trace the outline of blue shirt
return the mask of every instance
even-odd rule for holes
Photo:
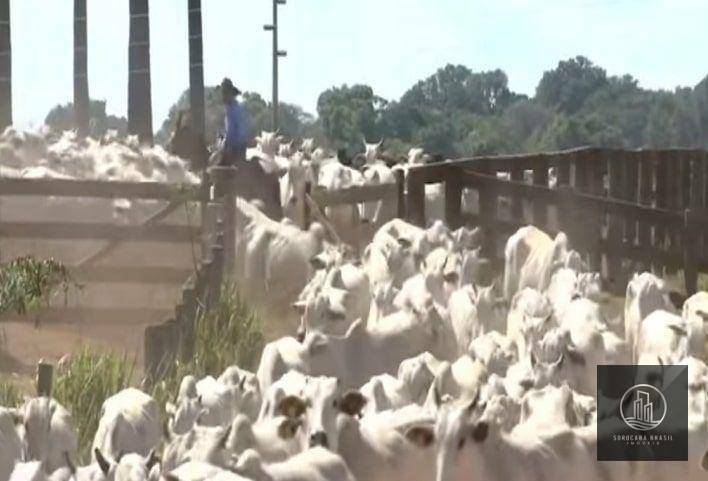
[[[225,127],[226,133],[225,142],[226,146],[231,148],[236,147],[242,147],[246,145],[248,141],[248,133],[249,129],[247,115],[244,107],[233,98],[225,107]]]

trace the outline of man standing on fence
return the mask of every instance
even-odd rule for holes
[[[238,102],[236,98],[242,92],[233,85],[232,81],[228,78],[224,78],[221,84],[221,90],[222,98],[225,108],[225,136],[220,165],[231,166],[235,165],[246,160],[246,153],[249,131],[249,125],[246,111],[243,105]]]

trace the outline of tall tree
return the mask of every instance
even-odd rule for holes
[[[152,130],[150,57],[149,12],[148,0],[130,0],[129,55],[128,109],[128,129],[129,133],[138,135],[143,142],[152,142],[153,135]]]
[[[86,0],[74,0],[74,105],[75,125],[79,134],[83,136],[87,134],[89,130],[89,96],[87,72],[87,9]]]
[[[578,56],[572,59],[561,61],[555,69],[545,72],[536,90],[536,99],[543,104],[555,108],[564,113],[574,113],[578,111],[589,96],[607,83],[606,70],[596,66],[588,59],[582,56]]]
[[[4,130],[8,126],[12,124],[12,85],[11,52],[10,5],[10,0],[0,0],[0,130]]]
[[[189,50],[190,95],[191,124],[195,132],[203,138],[205,134],[205,99],[203,65],[202,13],[201,6],[201,0],[188,0],[188,28]]]

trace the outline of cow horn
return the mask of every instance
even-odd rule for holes
[[[157,455],[155,449],[153,448],[150,452],[146,463],[146,467],[148,472],[152,469],[152,467],[159,463],[160,463],[160,459]]]
[[[101,470],[105,476],[108,476],[111,464],[108,460],[104,457],[99,448],[95,447],[94,450],[94,454],[97,462]]]

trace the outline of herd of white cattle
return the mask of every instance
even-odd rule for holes
[[[480,257],[480,231],[464,228],[452,231],[436,220],[426,230],[395,218],[382,223],[360,256],[326,238],[326,228],[316,223],[304,232],[292,222],[268,219],[254,203],[238,202],[238,277],[248,279],[247,287],[293,305],[300,313],[300,325],[292,333],[265,345],[256,373],[232,365],[217,378],[185,376],[162,420],[156,400],[136,389],[125,389],[105,401],[92,447],[92,463],[76,468],[77,440],[71,414],[52,398],[29,398],[21,409],[0,408],[0,480],[190,481],[195,480],[314,481],[613,480],[699,480],[708,477],[708,408],[704,321],[708,313],[708,293],[702,292],[683,300],[653,273],[635,274],[627,286],[624,313],[609,319],[599,274],[590,271],[562,233],[553,238],[533,226],[523,227],[506,241],[503,272],[496,280],[489,261]],[[689,462],[596,462],[597,443],[596,426],[608,413],[598,412],[596,366],[604,364],[687,364]],[[273,168],[295,176],[291,153],[271,150],[278,142],[261,138],[259,149],[270,149]],[[317,166],[319,183],[328,169],[349,169],[330,160]],[[309,144],[304,155],[311,162],[317,156]]]

